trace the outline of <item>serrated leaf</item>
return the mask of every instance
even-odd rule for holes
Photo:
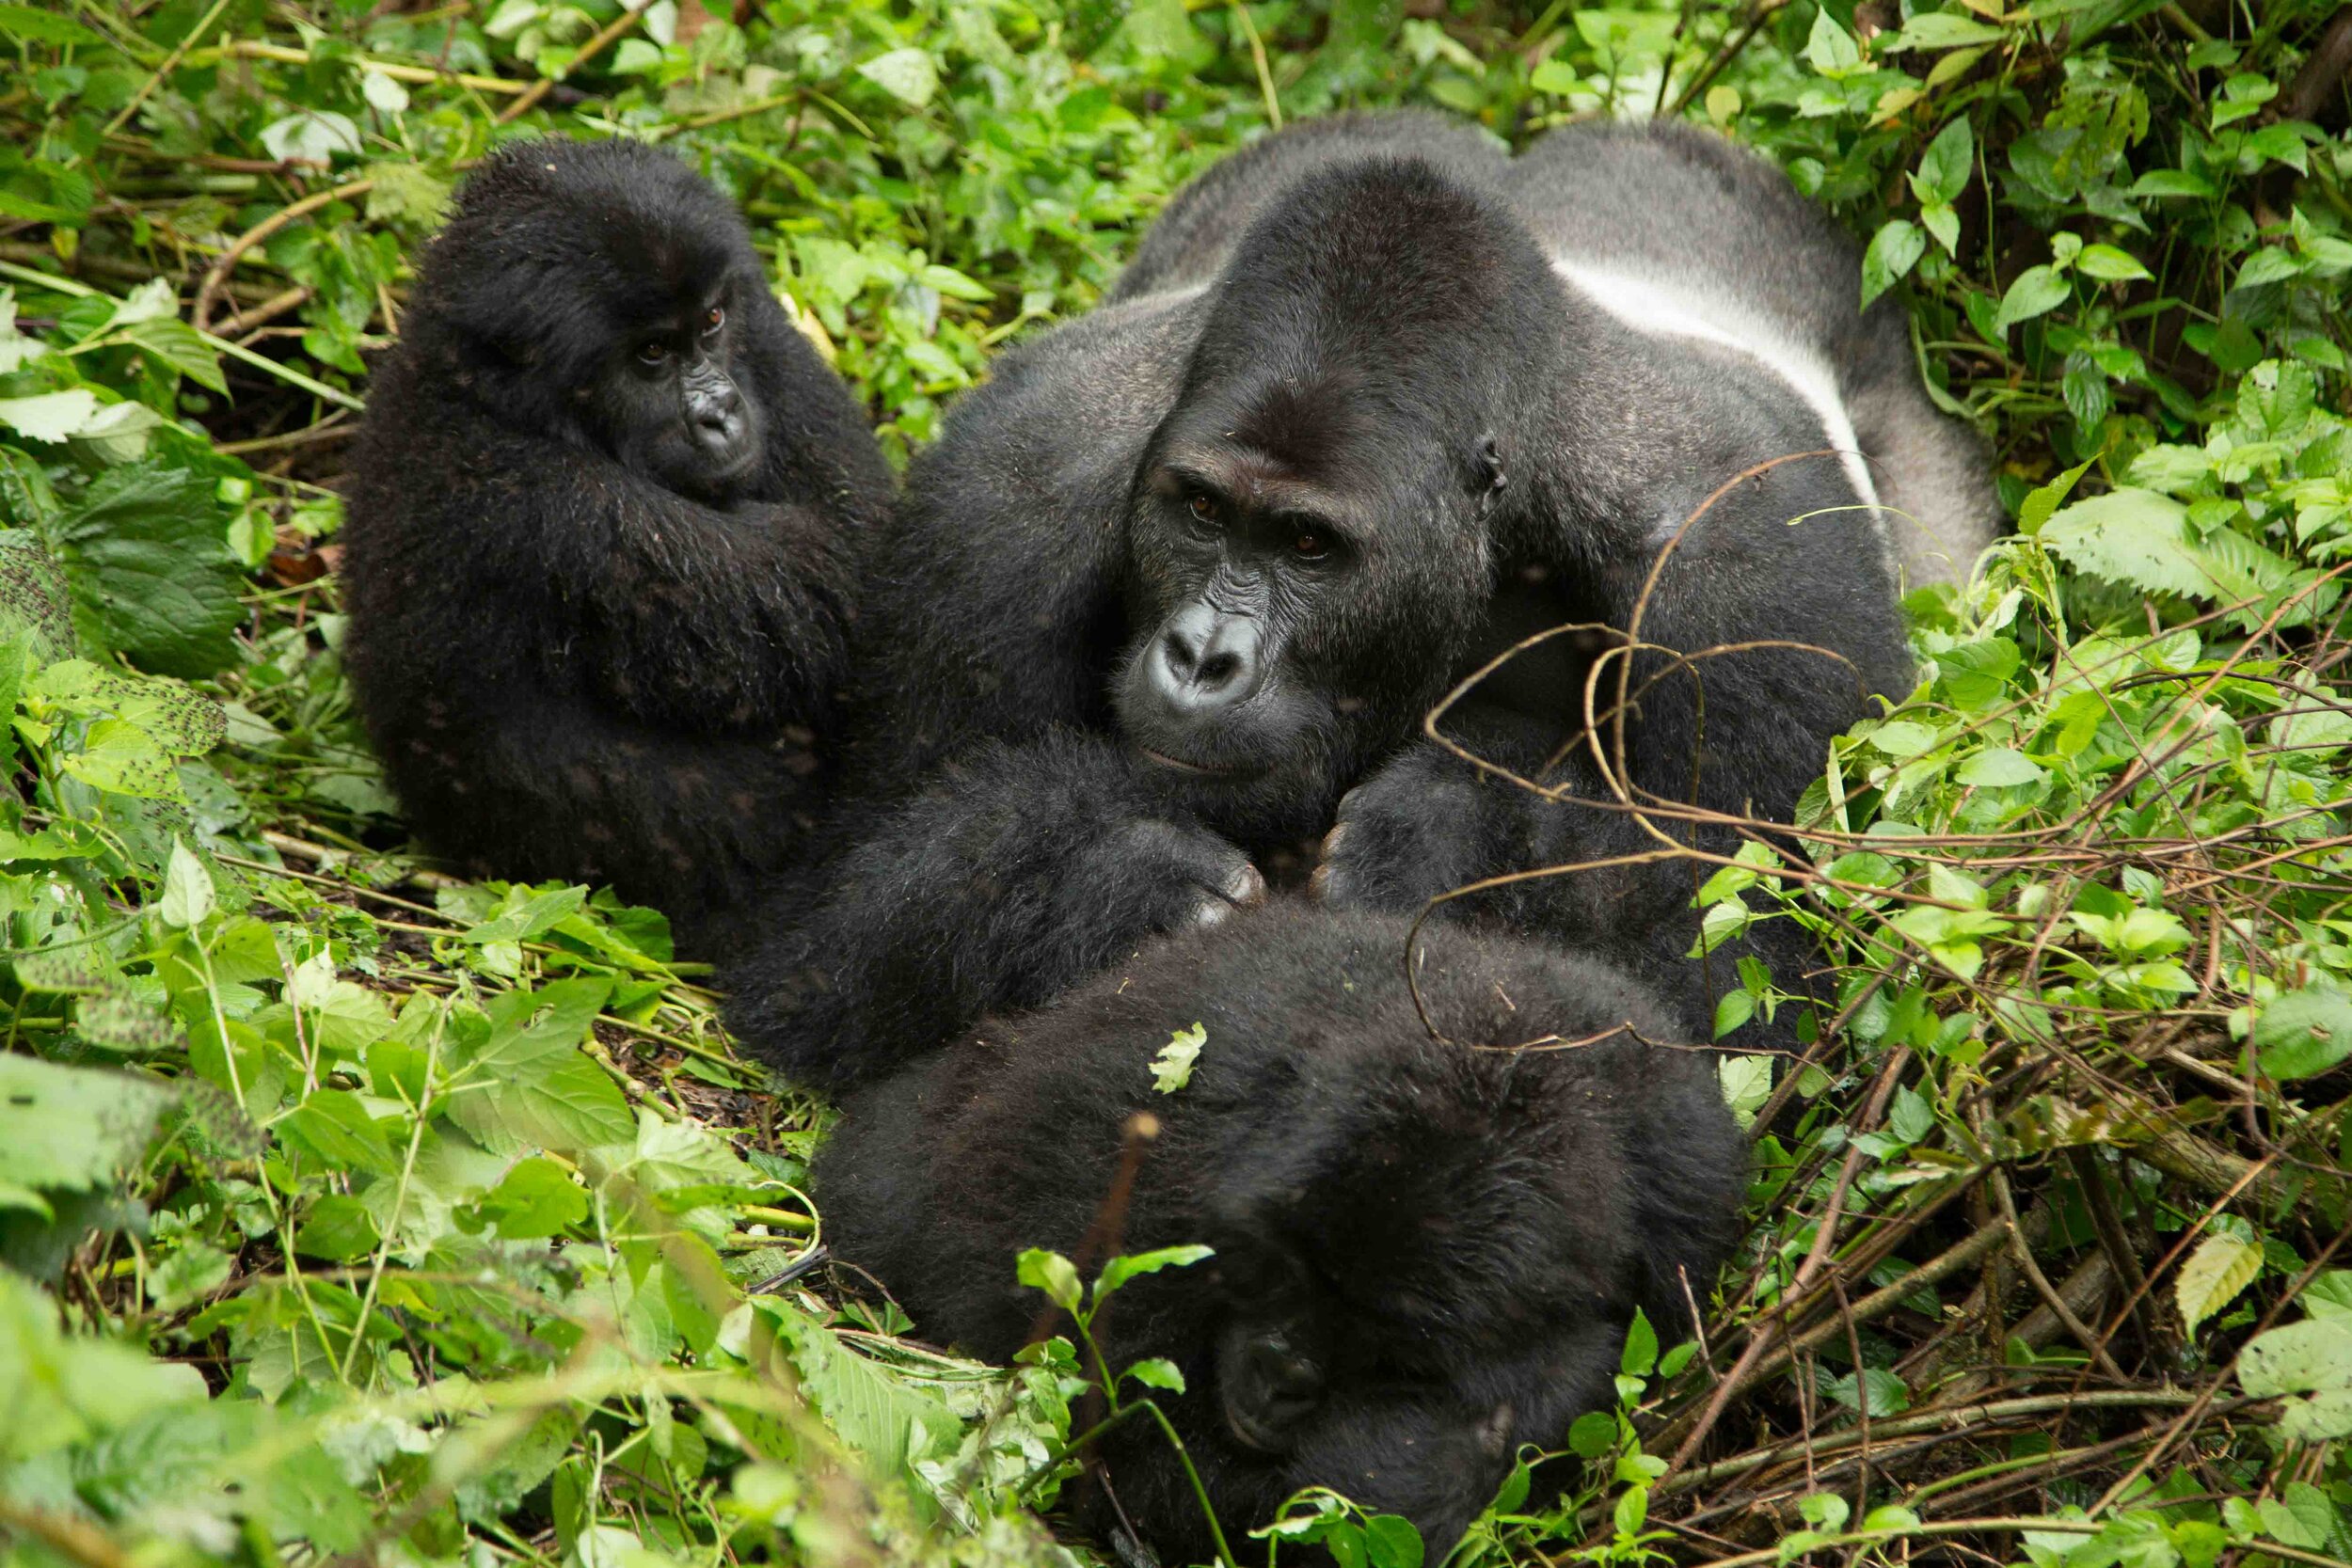
[[[75,1006],[74,1032],[86,1041],[105,1050],[149,1055],[163,1053],[183,1044],[184,1037],[177,1023],[158,1008],[125,992],[110,991],[87,998]]]
[[[801,1391],[842,1441],[893,1478],[912,1478],[914,1464],[953,1442],[960,1425],[941,1401],[893,1376],[842,1345],[831,1332],[796,1313],[786,1312],[776,1322],[801,1378]]]
[[[2175,1298],[2186,1332],[2193,1335],[2200,1324],[2221,1310],[2256,1278],[2263,1263],[2263,1250],[2259,1245],[2228,1235],[2211,1234],[2203,1239],[2180,1267],[2175,1283]]]
[[[151,462],[111,468],[91,483],[80,506],[63,520],[56,533],[82,634],[103,647],[126,654],[144,669],[177,676],[200,678],[235,663],[239,655],[233,633],[245,615],[237,596],[246,579],[226,540],[227,513],[210,476]]]
[[[2080,570],[2147,592],[2159,592],[2203,599],[2216,596],[2209,562],[2188,534],[2185,508],[2176,500],[2151,491],[2126,487],[2069,505],[2047,521],[2037,535],[2044,546]]]
[[[142,321],[130,327],[124,335],[135,345],[199,385],[224,394],[229,390],[215,353],[190,325],[173,317]]]
[[[1719,1080],[1725,1101],[1743,1131],[1751,1126],[1756,1114],[1770,1098],[1773,1083],[1773,1059],[1769,1054],[1725,1054],[1719,1063]]]
[[[1152,1062],[1154,1090],[1162,1094],[1172,1093],[1188,1084],[1206,1037],[1203,1025],[1197,1020],[1190,1027],[1173,1032],[1168,1044],[1157,1053]]]

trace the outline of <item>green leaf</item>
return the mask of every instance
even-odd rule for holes
[[[2046,777],[2044,771],[2025,754],[2012,749],[1995,747],[1975,752],[1963,761],[1953,773],[1954,780],[1962,784],[1983,787],[2006,787],[2038,783]]]
[[[1963,193],[1973,171],[1975,151],[1971,125],[1964,117],[1954,119],[1942,130],[1923,152],[1916,184],[1922,201],[1950,205]]]
[[[2247,1069],[2281,1083],[2307,1078],[2330,1069],[2352,1053],[2352,994],[2328,988],[2315,987],[2285,992],[2262,1006],[2253,1020]]]
[[[2352,1324],[2309,1320],[2268,1330],[2249,1342],[2239,1354],[2236,1369],[2241,1386],[2250,1398],[2285,1398],[2279,1426],[2283,1436],[2312,1443],[2352,1434]]]
[[[215,353],[189,325],[175,318],[158,318],[138,322],[126,329],[125,336],[139,348],[152,355],[166,365],[209,389],[225,394],[229,390]]]
[[[2070,505],[2049,519],[2037,535],[2044,546],[2078,569],[2150,593],[2169,593],[2201,599],[2213,599],[2216,590],[2211,564],[2188,535],[2185,508],[2179,501],[2153,492],[2127,487]]]
[[[24,1276],[0,1267],[0,1407],[9,1414],[0,1424],[0,1467],[126,1426],[151,1412],[204,1406],[207,1391],[201,1372],[194,1366],[155,1362],[133,1345],[60,1331],[57,1302]],[[83,1484],[95,1453],[84,1449],[72,1465],[74,1486]],[[62,1465],[55,1473],[62,1479],[69,1471]]]
[[[59,525],[57,539],[82,634],[103,648],[122,652],[146,670],[190,678],[211,674],[238,661],[234,631],[245,616],[237,598],[245,579],[226,540],[227,515],[211,477],[152,462],[111,468],[90,484],[82,504]]]
[[[87,429],[97,417],[102,405],[95,393],[80,387],[24,397],[0,399],[0,421],[29,440],[53,444],[61,443]]]
[[[1719,1080],[1726,1102],[1743,1130],[1751,1126],[1756,1116],[1769,1099],[1773,1085],[1772,1057],[1765,1054],[1727,1054],[1719,1061]]]
[[[1197,1021],[1187,1028],[1175,1031],[1167,1045],[1156,1053],[1152,1062],[1154,1090],[1163,1094],[1172,1093],[1189,1084],[1196,1062],[1206,1037],[1204,1026]]]
[[[1155,1357],[1138,1361],[1127,1369],[1123,1376],[1149,1386],[1179,1394],[1185,1392],[1185,1383],[1181,1371],[1173,1362],[1164,1358]]]
[[[2019,532],[2028,537],[2037,535],[2055,511],[2096,460],[2092,457],[2064,471],[2049,483],[2030,492],[2019,509]]]
[[[1113,1258],[1101,1273],[1094,1288],[1094,1298],[1098,1303],[1136,1277],[1159,1272],[1168,1267],[1185,1267],[1213,1256],[1215,1250],[1207,1245],[1188,1244],[1157,1249],[1136,1255]],[[1036,1284],[1024,1276],[1023,1283]]]
[[[1924,253],[1928,237],[1916,225],[1899,217],[1883,224],[1871,239],[1862,262],[1861,305],[1866,308],[1889,287],[1910,272]]]
[[[2115,246],[2103,244],[2088,245],[2076,260],[2076,270],[2102,281],[2123,281],[2152,278],[2153,275],[2137,258]]]
[[[204,864],[175,834],[162,895],[156,911],[166,924],[184,930],[199,925],[216,907],[217,899],[213,880]]]
[[[857,66],[858,73],[914,108],[922,108],[936,93],[939,84],[938,69],[930,55],[921,48],[904,47],[881,55]]]
[[[913,1480],[913,1465],[953,1444],[960,1425],[944,1403],[846,1348],[831,1332],[788,1308],[771,1315],[801,1376],[802,1392],[843,1442],[890,1477]]]
[[[1030,1248],[1021,1253],[1017,1260],[1016,1277],[1020,1284],[1042,1290],[1049,1300],[1065,1310],[1075,1313],[1081,1303],[1081,1289],[1075,1267],[1066,1256],[1045,1249]]]
[[[7,1175],[12,1181],[38,1188],[86,1190],[110,1185],[118,1172],[144,1150],[163,1110],[176,1098],[175,1090],[151,1078],[97,1069],[72,1068],[20,1054],[0,1053],[0,1148],[7,1149]]]
[[[1408,1520],[1392,1514],[1376,1513],[1365,1516],[1362,1527],[1368,1557],[1373,1568],[1422,1568],[1424,1557],[1424,1546],[1418,1529]]]
[[[2071,297],[2071,286],[2065,277],[2052,265],[2044,264],[2032,267],[2018,276],[2005,293],[1992,323],[1995,338],[2005,338],[2009,327],[2046,313]]]
[[[1860,49],[1854,39],[1836,22],[1827,7],[1818,9],[1805,50],[1806,58],[1818,72],[1834,79],[1852,72],[1861,67]]]
[[[1644,1312],[1637,1307],[1630,1323],[1621,1355],[1620,1370],[1626,1376],[1645,1377],[1655,1369],[1659,1346],[1656,1333]]]
[[[20,4],[0,5],[0,36],[56,45],[67,45],[103,51],[111,47],[103,37],[87,26],[56,11]]]
[[[2179,1268],[2175,1283],[2175,1296],[2185,1332],[2193,1336],[2200,1324],[2222,1309],[2258,1277],[2263,1262],[2263,1249],[2254,1243],[2218,1233],[2206,1235]]]
[[[2001,29],[1977,19],[1955,12],[1926,12],[1913,16],[1894,38],[1883,41],[1878,46],[1882,53],[1894,54],[1915,49],[1936,50],[1995,42],[2003,37]]]

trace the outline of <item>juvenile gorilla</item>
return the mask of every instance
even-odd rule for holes
[[[854,1093],[813,1178],[834,1254],[873,1274],[932,1338],[1004,1361],[1027,1338],[1043,1302],[1014,1280],[1017,1253],[1038,1245],[1073,1254],[1098,1216],[1131,1115],[1148,1111],[1161,1127],[1140,1161],[1120,1251],[1206,1243],[1213,1258],[1126,1285],[1101,1322],[1112,1368],[1164,1355],[1183,1372],[1185,1392],[1154,1394],[1183,1436],[1230,1537],[1266,1522],[1297,1488],[1318,1482],[1419,1526],[1434,1564],[1495,1493],[1523,1444],[1557,1449],[1576,1415],[1609,1402],[1626,1331],[1638,1306],[1668,1343],[1690,1337],[1690,1301],[1704,1302],[1735,1237],[1747,1148],[1723,1103],[1711,1053],[1654,1043],[1689,1037],[1645,989],[1610,965],[1510,939],[1430,927],[1419,978],[1444,1043],[1422,1028],[1398,964],[1404,919],[1275,904],[1217,927],[1164,940],[1041,1012],[992,1021],[925,1065]],[[1117,1504],[1172,1562],[1210,1560],[1199,1504],[1163,1435],[1137,1420],[1113,1432],[1102,1450]],[[1152,1055],[1197,1019],[1206,1035],[1187,1085],[1154,1093]],[[1114,1515],[1097,1497],[1090,1524],[1107,1535]]]
[[[917,786],[817,884],[780,899],[765,949],[735,977],[737,1030],[802,1080],[849,1082],[936,1043],[992,1006],[1035,1005],[1130,951],[1139,936],[1216,917],[1263,890],[1256,860],[1327,831],[1312,885],[1333,904],[1399,910],[1494,874],[1613,856],[1620,863],[1486,894],[1476,911],[1517,930],[1598,944],[1658,984],[1692,987],[1690,865],[1634,862],[1661,846],[1618,797],[1784,818],[1822,765],[1828,739],[1909,679],[1896,586],[1974,558],[1994,515],[1973,442],[1927,401],[1893,300],[1861,313],[1855,247],[1772,168],[1712,136],[1679,126],[1564,128],[1513,160],[1460,122],[1410,114],[1313,121],[1263,139],[1179,193],[1104,307],[1007,356],[919,463],[873,578],[853,767],[862,800]],[[1533,631],[1584,625],[1509,662],[1446,721],[1479,754],[1561,792],[1551,800],[1490,778],[1417,734],[1450,685]],[[1735,832],[1662,819],[1658,829],[1726,852]]]
[[[412,825],[425,844],[478,875],[601,882],[691,923],[729,903],[791,851],[814,813],[861,542],[886,517],[892,482],[859,408],[776,305],[739,216],[723,197],[673,158],[638,144],[543,140],[501,149],[468,180],[452,221],[424,256],[399,347],[376,372],[349,502],[346,658],[365,721]]]

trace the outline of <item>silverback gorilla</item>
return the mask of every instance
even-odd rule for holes
[[[1711,491],[1728,487],[1667,556],[1640,620],[1622,745],[1632,797],[1783,818],[1823,764],[1827,740],[1908,680],[1897,582],[1974,559],[1994,515],[1973,441],[1929,404],[1894,300],[1859,312],[1856,247],[1768,166],[1713,136],[1676,125],[1566,127],[1511,159],[1462,122],[1415,114],[1309,121],[1229,158],[1179,193],[1103,308],[1009,355],[918,463],[870,582],[852,763],[862,817],[822,881],[786,890],[734,979],[737,1031],[802,1081],[849,1083],[937,1044],[991,1007],[1036,1005],[1131,951],[1141,935],[1218,918],[1264,888],[1256,861],[1327,830],[1312,884],[1332,905],[1404,910],[1478,878],[1562,863],[1652,856],[1483,895],[1478,912],[1518,931],[1598,946],[1658,984],[1691,987],[1692,868],[1654,859],[1660,841],[1615,803],[1593,751],[1614,760],[1618,656],[1654,564]],[[1484,775],[1417,734],[1422,717],[1457,678],[1535,629],[1579,622],[1598,629],[1515,658],[1446,721],[1474,750],[1559,791],[1549,800]],[[1580,745],[1594,659],[1605,747]],[[1705,826],[1685,835],[1722,853],[1732,832]]]
[[[470,176],[448,227],[425,254],[399,347],[376,372],[349,506],[347,659],[360,706],[392,784],[423,842],[475,874],[603,882],[691,925],[735,899],[791,850],[817,809],[818,740],[840,679],[857,554],[887,515],[893,483],[857,405],[781,311],[733,206],[675,159],[636,143],[545,140],[504,147]]]
[[[1182,1435],[1230,1535],[1263,1524],[1301,1486],[1329,1484],[1366,1507],[1411,1518],[1437,1563],[1502,1481],[1522,1444],[1558,1449],[1574,1416],[1609,1402],[1627,1327],[1638,1306],[1668,1342],[1683,1338],[1735,1237],[1747,1148],[1719,1094],[1713,1053],[1658,1043],[1688,1037],[1643,987],[1603,962],[1506,938],[1432,927],[1420,945],[1422,995],[1445,1040],[1424,1030],[1398,963],[1406,919],[1277,903],[1216,927],[1167,939],[1039,1012],[992,1021],[921,1068],[852,1094],[813,1176],[832,1249],[887,1287],[927,1336],[1007,1361],[1038,1322],[1041,1297],[1015,1283],[1014,1257],[1032,1245],[1075,1253],[1109,1187],[1129,1117],[1148,1111],[1161,1127],[1139,1162],[1120,1251],[1206,1243],[1213,1258],[1126,1285],[1100,1321],[1112,1367],[1156,1355],[1175,1361],[1186,1389],[1155,1396]],[[1210,1560],[1200,1505],[1163,1434],[1136,1420],[1111,1433],[1099,1450],[1118,1509],[1172,1562]],[[1152,1055],[1196,1019],[1206,1034],[1187,1085],[1154,1093]],[[1089,1521],[1107,1537],[1117,1515],[1097,1493]]]

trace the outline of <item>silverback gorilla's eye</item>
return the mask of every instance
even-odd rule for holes
[[[705,335],[716,334],[723,325],[725,318],[723,308],[713,304],[705,313],[702,320],[702,328]]]
[[[1302,531],[1294,542],[1293,549],[1299,558],[1307,560],[1320,560],[1328,554],[1328,541],[1322,535],[1312,531]]]
[[[1191,515],[1196,520],[1204,524],[1214,524],[1216,520],[1216,503],[1213,499],[1203,493],[1195,493],[1189,498],[1188,506]]]
[[[650,341],[638,347],[637,357],[643,362],[649,365],[660,364],[668,357],[669,350],[667,345],[659,341]]]

